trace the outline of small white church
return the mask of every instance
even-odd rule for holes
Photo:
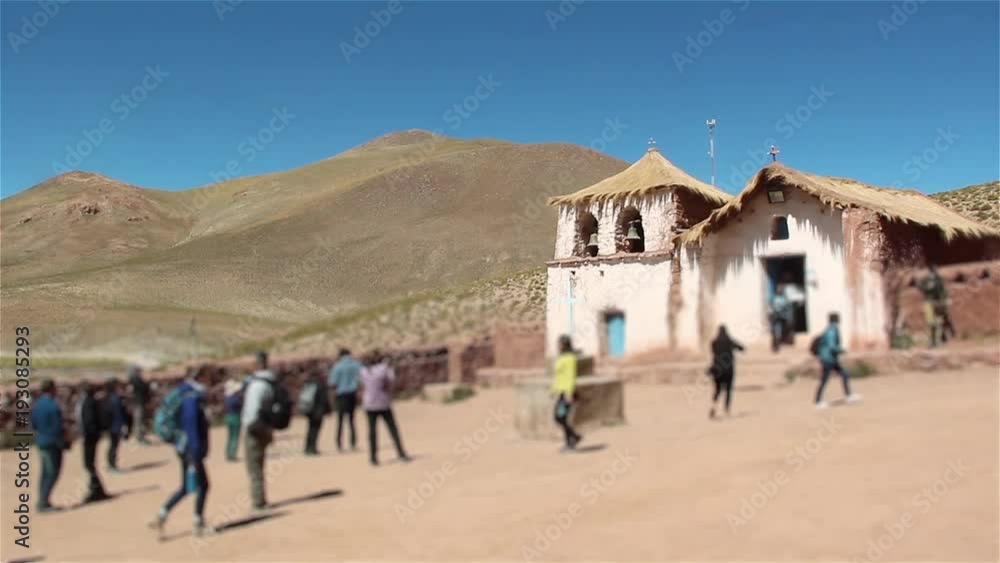
[[[547,338],[549,355],[554,355],[556,336],[568,333],[581,353],[602,359],[662,352],[682,354],[705,353],[720,324],[724,324],[735,339],[753,348],[769,346],[768,310],[777,284],[795,284],[805,293],[793,326],[795,333],[816,334],[826,325],[829,312],[840,313],[842,337],[851,350],[886,348],[894,321],[888,280],[894,270],[932,263],[943,264],[1000,258],[1000,233],[959,214],[916,191],[874,187],[853,180],[808,174],[775,162],[761,169],[735,197],[686,174],[654,148],[650,148],[644,156],[624,171],[574,193],[549,199],[559,210],[554,260],[547,262]]]

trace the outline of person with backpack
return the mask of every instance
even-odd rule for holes
[[[836,371],[840,376],[843,383],[845,399],[849,403],[860,401],[861,396],[851,392],[848,372],[840,365],[839,357],[845,352],[841,346],[839,327],[839,313],[830,313],[828,326],[823,333],[816,338],[811,345],[810,349],[819,359],[821,366],[821,377],[815,399],[815,406],[820,409],[824,409],[829,406],[823,399],[823,392],[831,372]]]
[[[241,425],[241,415],[243,392],[243,383],[235,379],[230,379],[226,381],[224,388],[224,400],[225,422],[227,429],[226,460],[232,462],[237,461],[237,454]]]
[[[320,373],[313,373],[303,386],[299,396],[298,407],[300,413],[307,418],[308,424],[304,451],[305,455],[318,455],[317,444],[318,437],[324,418],[330,411],[329,399]]]
[[[146,405],[149,398],[149,385],[141,378],[141,367],[134,365],[129,367],[128,374],[128,379],[132,392],[131,402],[132,412],[132,428],[130,428],[130,434],[135,434],[138,442],[144,445],[148,444],[146,437],[146,429],[145,425],[146,415]]]
[[[336,393],[335,405],[338,416],[337,421],[336,444],[338,452],[342,452],[342,434],[345,418],[348,423],[351,449],[356,451],[356,436],[354,418],[354,414],[357,404],[357,393],[362,365],[353,357],[348,349],[340,349],[338,360],[330,370],[328,384]]]
[[[63,451],[67,446],[61,408],[55,399],[55,386],[52,380],[46,379],[41,382],[41,396],[34,404],[31,409],[31,425],[35,433],[35,444],[39,452],[42,463],[39,498],[35,508],[40,512],[46,512],[58,509],[50,503],[50,497],[61,472]]]
[[[109,447],[107,453],[108,472],[118,473],[117,459],[118,447],[123,435],[123,430],[128,423],[128,416],[121,397],[118,393],[118,381],[113,378],[107,381],[105,387],[105,395],[103,406],[106,410],[105,416],[108,420],[107,429],[109,436]]]
[[[254,512],[267,509],[264,473],[264,466],[267,448],[273,440],[273,430],[287,428],[290,422],[291,406],[287,391],[278,382],[274,373],[268,369],[268,357],[266,352],[260,350],[257,354],[257,370],[250,379],[245,391],[241,420],[245,435],[245,459],[250,482],[252,505]]]
[[[395,379],[394,371],[389,362],[389,357],[376,350],[371,355],[369,359],[369,365],[362,370],[361,377],[363,385],[363,403],[367,414],[370,457],[370,462],[374,467],[379,465],[377,453],[377,432],[376,423],[380,417],[384,420],[394,444],[400,461],[405,462],[411,461],[403,447],[399,432],[391,406],[391,386]]]
[[[163,410],[158,411],[159,428],[175,448],[181,470],[179,487],[161,507],[149,527],[156,529],[162,541],[164,524],[170,511],[189,493],[196,493],[193,532],[197,538],[214,531],[205,525],[203,516],[209,485],[205,462],[209,449],[210,426],[204,410],[207,387],[210,383],[208,370],[200,369],[165,397]]]
[[[100,437],[107,427],[102,427],[102,421],[109,425],[106,416],[102,416],[102,410],[96,397],[96,384],[88,382],[84,384],[84,392],[77,405],[77,418],[83,441],[83,459],[84,467],[89,474],[88,495],[83,499],[83,503],[97,502],[111,498],[105,490],[97,472],[96,462],[97,447]]]
[[[722,392],[725,391],[725,412],[729,417],[734,376],[734,350],[744,351],[744,346],[732,339],[728,333],[725,325],[720,325],[717,336],[711,344],[713,359],[709,372],[713,379],[715,386],[712,406],[709,415],[710,419],[714,419],[716,415],[716,406]]]
[[[556,396],[556,402],[554,416],[555,421],[564,431],[565,444],[562,451],[566,452],[574,450],[583,437],[570,425],[570,414],[575,394],[577,375],[577,356],[572,346],[571,338],[567,335],[561,335],[558,340],[559,355],[554,363],[554,379],[551,390]]]

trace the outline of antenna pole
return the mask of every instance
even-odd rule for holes
[[[711,183],[714,187],[716,184],[716,164],[714,144],[714,131],[717,123],[715,119],[710,119],[706,121],[709,131],[709,154],[711,162]]]

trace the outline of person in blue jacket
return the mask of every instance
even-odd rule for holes
[[[204,524],[203,515],[209,484],[205,463],[209,448],[209,433],[210,425],[204,410],[208,379],[208,371],[200,368],[194,376],[180,385],[184,396],[177,414],[178,418],[178,428],[181,432],[181,437],[175,445],[181,470],[180,486],[160,509],[151,526],[158,531],[162,539],[163,527],[170,510],[185,497],[186,493],[197,491],[194,512],[194,535],[199,537],[212,531]]]
[[[820,336],[817,355],[821,364],[821,377],[815,400],[816,407],[822,409],[829,406],[822,398],[824,389],[831,372],[836,371],[842,379],[846,402],[852,403],[859,401],[861,396],[852,393],[850,388],[849,373],[840,365],[839,358],[844,352],[841,343],[839,328],[839,313],[830,313],[828,326]]]
[[[42,461],[42,472],[40,482],[40,494],[37,506],[38,512],[47,512],[58,508],[50,504],[50,497],[61,472],[63,451],[66,447],[63,419],[61,410],[54,397],[55,393],[55,386],[52,380],[45,379],[41,384],[41,397],[36,400],[32,406],[31,413],[31,425],[35,432],[35,443]]]
[[[104,406],[108,411],[107,415],[109,422],[108,432],[110,439],[109,448],[107,452],[107,462],[109,471],[113,473],[118,472],[117,459],[118,448],[123,435],[123,430],[128,423],[128,415],[121,397],[118,392],[118,383],[116,379],[112,378],[105,383],[106,395],[104,401]]]

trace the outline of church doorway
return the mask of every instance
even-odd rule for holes
[[[807,301],[805,278],[805,255],[800,255],[773,257],[764,259],[765,270],[767,279],[766,288],[767,306],[764,310],[768,310],[779,285],[784,287],[786,297],[791,301],[794,315],[793,328],[794,332],[799,333],[808,332]]]

